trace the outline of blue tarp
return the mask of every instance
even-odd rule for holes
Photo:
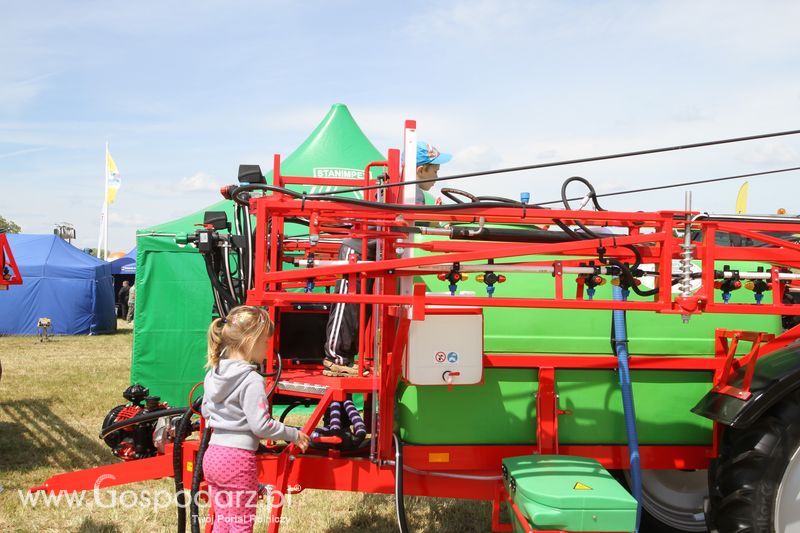
[[[40,317],[51,318],[53,334],[70,335],[108,333],[116,330],[116,323],[111,265],[85,253],[55,235],[23,235],[7,234],[9,244],[24,282],[0,293],[0,334],[26,335],[38,333],[37,322]]]
[[[136,275],[136,256],[137,250],[135,246],[133,249],[124,256],[110,262],[112,269],[112,274],[117,275],[121,274],[126,275]]]

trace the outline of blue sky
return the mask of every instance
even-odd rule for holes
[[[107,140],[122,175],[122,186],[110,214],[109,245],[113,251],[134,247],[135,230],[193,212],[217,200],[219,185],[234,181],[238,163],[257,163],[268,169],[273,153],[290,154],[336,102],[346,103],[364,131],[381,151],[401,144],[403,119],[416,119],[421,136],[455,155],[441,175],[774,131],[800,129],[800,4],[793,2],[682,1],[580,2],[500,2],[463,0],[458,2],[125,2],[16,2],[5,5],[0,31],[0,214],[19,223],[27,233],[51,233],[54,222],[73,222],[80,246],[96,246],[102,199],[104,145]],[[479,193],[517,197],[520,190],[531,190],[533,202],[556,199],[562,179],[578,173],[594,182],[599,192],[800,165],[800,138],[788,138],[463,181],[458,186]],[[749,212],[772,213],[781,206],[796,214],[800,173],[750,180]],[[671,190],[605,200],[606,208],[636,210],[676,209],[683,206],[683,190]],[[696,209],[731,213],[740,181],[693,188]]]

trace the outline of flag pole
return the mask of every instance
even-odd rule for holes
[[[101,250],[103,255],[102,259],[107,260],[108,230],[108,177],[109,179],[108,170],[108,143],[107,141],[105,146],[104,175],[104,190],[103,209],[101,235],[101,243],[98,247],[98,258],[100,258]]]

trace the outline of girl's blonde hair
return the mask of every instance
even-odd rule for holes
[[[274,326],[266,310],[262,308],[251,306],[238,306],[231,310],[225,319],[217,318],[212,322],[208,330],[208,348],[206,369],[216,367],[219,363],[223,350],[235,351],[245,355],[249,354],[259,337],[265,332],[269,338],[274,334]]]

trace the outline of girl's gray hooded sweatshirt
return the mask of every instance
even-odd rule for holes
[[[298,430],[273,419],[269,413],[264,381],[256,371],[256,366],[241,360],[221,359],[217,367],[208,371],[204,381],[204,391],[201,411],[213,431],[209,444],[252,450],[257,450],[260,439],[281,440],[293,442],[297,439]]]

